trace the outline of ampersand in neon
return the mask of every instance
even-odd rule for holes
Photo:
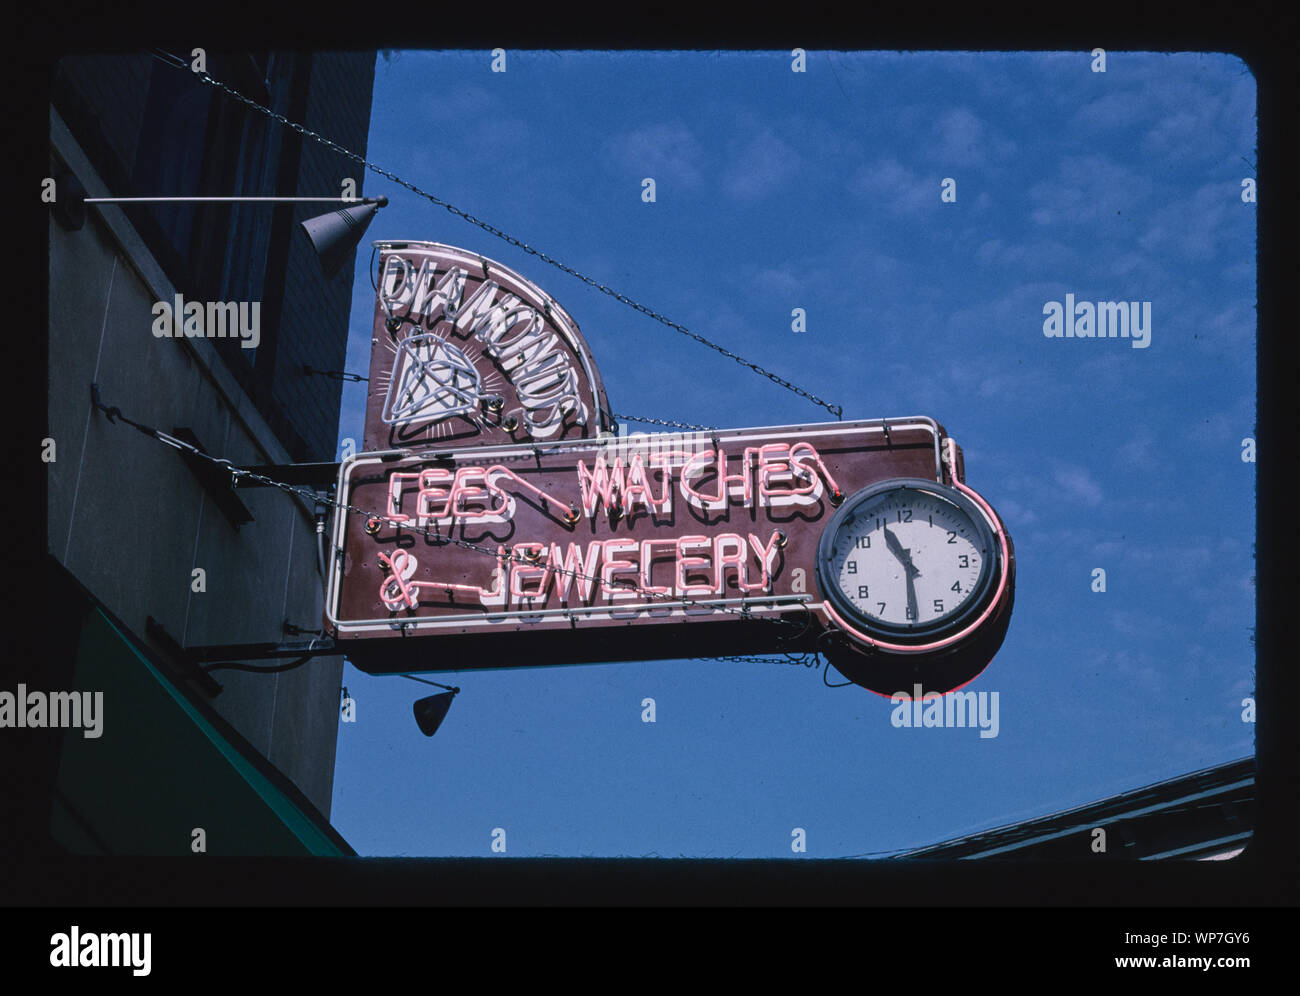
[[[394,611],[403,607],[414,609],[419,605],[418,591],[419,583],[408,582],[418,566],[416,558],[400,548],[394,550],[391,555],[382,552],[378,554],[379,560],[390,568],[391,574],[385,576],[381,585],[380,597],[387,608]]]

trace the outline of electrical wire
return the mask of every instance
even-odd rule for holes
[[[332,371],[318,370],[307,364],[302,364],[302,371],[304,375],[316,375],[328,377],[336,380],[348,382],[368,382],[369,378],[353,373],[341,371]]]
[[[265,674],[282,672],[297,668],[317,656],[317,652],[313,652],[287,664],[271,666],[257,666],[236,662],[222,662],[203,666],[202,670],[207,673],[222,670],[234,670]]]
[[[204,84],[213,85],[234,99],[254,109],[287,127],[333,150],[354,162],[445,209],[469,223],[552,266],[658,322],[729,358],[813,403],[826,409],[840,419],[844,416],[842,406],[826,401],[768,370],[624,295],[442,199],[424,190],[315,132],[256,102],[205,72],[196,72],[195,76]]]
[[[822,677],[824,685],[829,688],[840,688],[855,684],[851,680],[832,684],[827,679],[827,674],[831,666],[829,659],[827,659],[827,667],[822,669]]]
[[[821,646],[823,642],[834,638],[834,630],[827,630],[818,636],[816,641],[818,648],[817,652],[821,655],[826,662],[826,667],[822,669],[822,676],[823,684],[830,688],[839,688],[854,684],[851,680],[835,684],[831,684],[827,679],[827,674],[831,666],[830,657],[820,650]]]

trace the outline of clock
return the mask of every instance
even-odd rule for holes
[[[1004,569],[996,525],[972,499],[957,488],[921,478],[897,478],[876,483],[848,497],[822,532],[815,569],[830,617],[858,641],[902,652],[918,652],[954,642],[978,623]]]

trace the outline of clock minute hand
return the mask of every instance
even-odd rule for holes
[[[916,568],[910,559],[910,550],[904,548],[886,525],[883,530],[888,548],[904,567],[908,613],[911,620],[917,620],[919,612],[914,582],[914,578],[920,576],[920,572]]]
[[[910,550],[903,548],[895,535],[885,526],[883,530],[888,548],[905,568],[909,582],[914,577],[920,576],[920,572],[913,564],[910,557]]]

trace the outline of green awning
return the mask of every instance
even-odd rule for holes
[[[88,739],[82,729],[65,729],[51,814],[51,834],[73,853],[148,856],[185,855],[201,858],[192,848],[196,829],[205,832],[206,854],[226,856],[350,856],[356,853],[294,786],[207,705],[177,686],[97,604],[84,615],[71,689],[103,693],[101,736]]]

